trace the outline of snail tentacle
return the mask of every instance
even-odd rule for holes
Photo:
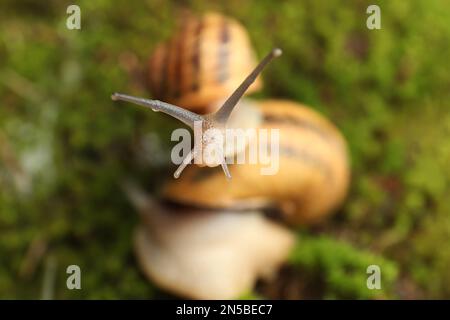
[[[230,173],[225,159],[223,159],[223,161],[221,163],[222,168],[227,178],[228,179],[232,179],[232,177]]]
[[[282,54],[282,50],[278,48],[275,48],[260,62],[250,74],[233,93],[225,102],[217,112],[213,116],[216,121],[222,123],[226,123],[231,113],[238,102],[250,86],[256,79],[257,77],[267,65],[270,62],[275,58],[280,56]]]
[[[142,98],[132,96],[118,93],[114,93],[111,97],[113,101],[120,100],[130,102],[139,105],[150,108],[156,112],[162,112],[171,116],[179,120],[187,125],[192,128],[194,127],[194,121],[202,121],[203,117],[197,114],[183,108],[167,103],[157,100],[153,100]]]
[[[179,167],[177,169],[174,174],[174,178],[178,179],[182,172],[186,167],[195,157],[197,153],[197,152],[194,147],[183,160]]]

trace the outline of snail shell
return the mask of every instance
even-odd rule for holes
[[[163,190],[163,197],[173,202],[189,206],[205,208],[229,208],[242,209],[274,207],[279,209],[291,223],[311,223],[321,220],[342,202],[347,192],[350,177],[346,143],[337,128],[320,114],[305,106],[290,101],[266,100],[257,103],[263,119],[259,127],[261,129],[280,129],[280,144],[279,171],[274,175],[261,175],[262,164],[235,164],[230,166],[230,171],[233,177],[232,183],[226,181],[220,171],[213,168],[200,168],[196,166],[190,166],[179,181],[170,181]]]
[[[216,13],[207,13],[201,17],[190,16],[183,19],[177,32],[170,40],[157,46],[149,61],[149,83],[151,92],[156,99],[168,102],[195,112],[204,113],[208,112],[208,106],[229,96],[240,84],[256,65],[256,58],[247,33],[243,26],[235,20]],[[257,79],[246,92],[251,93],[261,88],[261,80]]]
[[[155,200],[136,189],[128,187],[127,192],[132,202],[139,210],[142,222],[137,228],[134,235],[134,248],[139,263],[146,276],[161,287],[184,297],[199,299],[231,299],[236,298],[252,289],[257,279],[270,277],[287,258],[295,242],[295,237],[292,231],[269,220],[260,213],[255,211],[243,213],[226,210],[220,212],[185,208],[182,212],[177,208]]]

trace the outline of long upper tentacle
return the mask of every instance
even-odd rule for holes
[[[243,95],[250,85],[255,81],[257,77],[262,71],[265,67],[272,59],[281,55],[282,53],[281,49],[276,48],[271,51],[255,68],[250,74],[233,93],[225,102],[218,111],[214,114],[212,116],[216,121],[222,123],[226,123],[232,111],[236,105],[239,100]]]
[[[150,108],[154,111],[159,111],[167,114],[181,121],[193,129],[195,121],[203,121],[203,117],[197,114],[183,108],[167,103],[157,100],[151,100],[143,98],[140,98],[118,93],[114,93],[111,97],[113,101],[114,100],[120,100],[129,102],[146,107]]]

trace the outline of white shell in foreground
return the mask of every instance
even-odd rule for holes
[[[177,212],[150,200],[150,205],[142,211],[143,223],[135,232],[135,250],[142,269],[149,278],[162,288],[184,297],[199,299],[233,299],[252,290],[257,278],[270,276],[286,259],[294,243],[294,236],[291,231],[270,221],[258,212],[235,213],[231,212]]]

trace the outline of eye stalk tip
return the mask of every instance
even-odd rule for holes
[[[113,93],[111,96],[111,98],[113,101],[117,101],[118,99],[118,94],[117,93]]]
[[[274,48],[272,51],[273,58],[274,57],[278,57],[282,55],[282,50],[279,48]]]

